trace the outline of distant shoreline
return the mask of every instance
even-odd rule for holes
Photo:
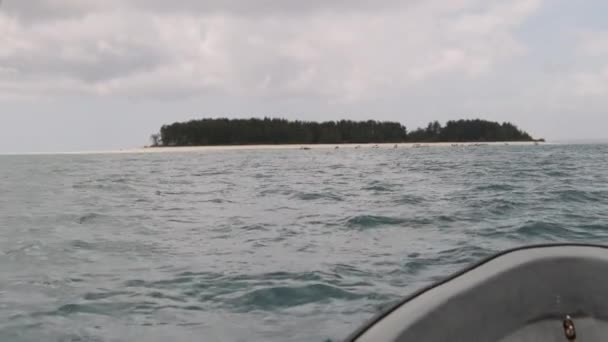
[[[380,148],[385,149],[404,148],[447,147],[471,147],[494,146],[528,146],[540,144],[547,144],[531,141],[506,141],[502,142],[463,142],[459,143],[451,142],[406,143],[382,143],[354,144],[350,143],[344,144],[283,144],[261,145],[228,145],[206,146],[181,146],[169,147],[163,146],[153,147],[153,146],[137,149],[118,151],[115,153],[169,153],[192,152],[232,151],[245,150],[310,150],[323,149],[327,150],[334,149],[369,149]]]
[[[444,147],[467,146],[478,146],[517,145],[532,145],[546,142],[537,141],[495,141],[491,142],[423,142],[373,143],[360,143],[308,144],[246,144],[224,145],[211,145],[189,146],[146,146],[142,149],[165,149],[169,150],[180,149],[229,149],[227,150],[236,149],[298,149],[302,147],[306,147],[312,149],[323,149],[339,147],[354,148],[358,147],[362,148],[385,147]]]
[[[505,141],[503,142],[463,142],[459,143],[447,142],[409,143],[347,144],[284,144],[262,145],[227,145],[205,146],[177,146],[173,147],[159,146],[157,147],[149,146],[138,148],[131,148],[116,150],[102,150],[80,151],[56,152],[38,152],[12,153],[0,154],[1,155],[73,155],[96,154],[125,154],[182,153],[213,152],[248,150],[316,150],[320,149],[329,150],[338,148],[339,149],[372,149],[376,148],[383,149],[407,148],[464,147],[503,146],[532,146],[536,144],[545,145],[554,143],[527,141]]]

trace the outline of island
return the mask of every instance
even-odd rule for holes
[[[348,144],[441,142],[482,142],[543,141],[542,139],[535,140],[528,134],[509,122],[501,123],[478,119],[450,121],[443,125],[436,121],[430,123],[425,127],[408,132],[405,126],[398,122],[369,120],[365,121],[357,121],[345,120],[320,122],[291,120],[272,118],[229,119],[225,118],[204,118],[204,119],[179,122],[162,126],[160,132],[151,136],[152,146],[209,146],[232,145],[267,145],[290,144]]]

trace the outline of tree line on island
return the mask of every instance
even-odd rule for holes
[[[509,122],[499,123],[480,119],[449,121],[443,126],[437,121],[429,123],[426,128],[421,128],[408,132],[405,126],[398,122],[369,120],[365,121],[355,121],[347,120],[319,122],[303,121],[292,121],[284,119],[270,118],[259,119],[255,118],[247,119],[207,118],[185,122],[178,122],[161,127],[160,133],[151,135],[152,146],[187,146],[220,145],[277,144],[331,144],[354,143],[360,144],[371,143],[428,142],[481,142],[504,141],[535,141],[530,135]]]

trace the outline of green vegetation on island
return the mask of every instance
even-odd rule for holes
[[[448,121],[444,127],[438,121],[430,122],[426,128],[420,128],[408,133],[406,127],[398,122],[380,121],[353,121],[349,120],[318,122],[302,121],[290,121],[285,119],[257,118],[245,119],[208,118],[204,119],[179,122],[162,126],[159,134],[152,134],[152,146],[190,146],[223,145],[278,144],[298,144],[387,143],[412,142],[481,142],[504,141],[535,141],[530,135],[510,123],[500,123],[477,119],[469,120]]]
[[[426,128],[420,128],[408,134],[408,141],[415,142],[486,142],[509,141],[535,141],[528,133],[521,130],[516,126],[508,122],[500,123],[477,119],[474,120],[468,120],[448,121],[444,127],[438,121],[430,122]]]

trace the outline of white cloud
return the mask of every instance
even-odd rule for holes
[[[387,0],[380,2],[365,0],[311,0],[307,1],[291,0],[259,0],[255,1],[233,0],[175,0],[171,1],[159,0],[106,0],[102,2],[97,0],[6,0],[5,10],[22,18],[30,20],[41,20],[53,18],[63,18],[73,16],[81,16],[89,13],[110,10],[132,11],[154,13],[211,14],[238,15],[244,16],[297,15],[335,11],[342,12],[365,11],[366,12],[406,7],[420,3],[423,0]],[[457,4],[469,0],[452,0]]]
[[[581,72],[575,73],[572,77],[576,88],[575,89],[577,95],[584,96],[602,96],[608,94],[608,65],[600,69],[590,72]]]
[[[594,30],[584,30],[578,33],[578,45],[576,49],[579,59],[575,70],[571,73],[570,80],[575,95],[585,97],[600,97],[608,95],[608,62],[606,62],[608,57],[608,31]]]
[[[580,42],[579,46],[578,51],[582,54],[589,57],[603,57],[608,55],[608,31],[593,31],[587,30],[580,33],[579,36]]]
[[[247,1],[172,1],[112,0],[103,2],[88,0],[45,0],[27,1],[7,0],[5,13],[0,13],[0,88],[4,95],[37,96],[83,93],[105,96],[170,97],[199,96],[217,92],[234,95],[304,97],[333,101],[351,101],[413,86],[418,82],[448,74],[473,79],[491,72],[501,64],[526,53],[526,47],[517,40],[513,31],[540,7],[540,0],[516,0],[493,3],[477,0],[439,1],[385,1],[381,7],[370,1],[291,1],[267,0],[259,2]]]

